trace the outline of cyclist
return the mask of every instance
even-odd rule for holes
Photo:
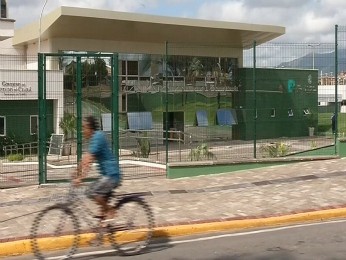
[[[83,178],[87,176],[93,162],[98,163],[99,173],[101,174],[101,178],[90,184],[87,190],[87,196],[96,202],[101,208],[101,219],[109,219],[114,217],[115,212],[108,207],[108,200],[112,192],[112,190],[119,186],[121,182],[121,175],[119,167],[118,158],[115,157],[111,149],[105,134],[99,130],[99,125],[96,119],[92,116],[88,116],[83,121],[83,136],[90,141],[88,151],[83,156],[77,168],[77,173],[73,181],[74,185],[78,186]]]

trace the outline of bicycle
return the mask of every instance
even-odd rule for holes
[[[39,259],[46,259],[50,251],[55,250],[62,250],[65,254],[64,258],[67,259],[74,255],[79,246],[88,245],[94,245],[98,246],[105,243],[110,243],[115,250],[121,255],[128,256],[142,253],[148,246],[152,238],[154,222],[153,213],[141,193],[116,194],[113,192],[110,196],[109,205],[113,205],[116,212],[115,218],[110,220],[104,220],[99,216],[94,216],[93,210],[90,210],[76,194],[76,189],[71,185],[67,201],[49,206],[39,213],[34,220],[31,231],[31,245],[34,255]],[[75,213],[83,213],[77,215]]]

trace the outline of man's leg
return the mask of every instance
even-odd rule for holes
[[[95,197],[95,201],[101,206],[102,214],[105,218],[106,219],[110,219],[114,218],[115,214],[115,211],[113,207],[109,207],[108,202],[108,198],[103,196],[98,195],[98,196]]]
[[[95,202],[100,205],[101,209],[101,214],[106,217],[107,211],[108,213],[108,208],[107,201],[104,197],[100,195],[96,195],[94,198]]]
[[[113,182],[115,181],[108,177],[103,177],[99,180],[98,180],[92,188],[93,190],[93,199],[97,204],[101,206],[101,214],[107,219],[109,219],[114,218],[115,212],[114,208],[113,207],[109,207],[108,202],[110,196],[111,196],[113,189],[115,189],[120,184],[117,182]]]

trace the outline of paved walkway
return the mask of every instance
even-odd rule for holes
[[[152,207],[155,215],[155,221],[158,226],[199,223],[240,219],[248,219],[264,217],[285,215],[300,212],[315,211],[325,209],[346,207],[346,160],[342,159],[303,162],[242,171],[231,173],[170,180],[160,177],[154,177],[146,179],[126,180],[121,187],[120,191],[133,192],[146,192],[146,199]],[[32,221],[36,214],[45,207],[63,199],[68,190],[68,184],[53,184],[55,185],[34,186],[0,190],[0,242],[17,240],[28,236]]]

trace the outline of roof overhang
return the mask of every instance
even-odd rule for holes
[[[38,41],[40,34],[41,40],[56,38],[64,38],[87,39],[115,41],[161,43],[168,42],[175,43],[213,45],[226,45],[238,48],[245,48],[253,45],[254,40],[258,45],[276,38],[285,33],[285,28],[280,26],[264,25],[240,23],[183,18],[158,16],[130,13],[100,10],[70,7],[63,7],[58,8],[38,21],[24,27],[15,31],[13,42],[14,45],[27,45]]]

